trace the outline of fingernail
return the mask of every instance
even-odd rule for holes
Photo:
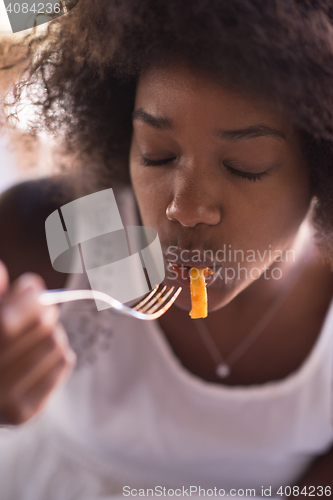
[[[20,316],[19,311],[15,306],[11,305],[7,305],[3,308],[2,317],[2,321],[3,323],[5,328],[9,334],[9,335],[14,334],[15,334],[18,329],[20,325],[21,320]]]
[[[51,326],[55,325],[59,318],[59,316],[60,312],[58,307],[54,305],[49,305],[51,306],[44,306],[41,315],[40,322],[45,326]]]
[[[62,326],[63,325],[57,325],[57,326],[54,331],[53,334],[58,343],[63,347],[67,349],[69,345],[68,338],[66,333]]]
[[[67,352],[66,354],[66,358],[69,363],[74,364],[76,363],[77,359],[76,353],[70,348]]]
[[[19,279],[17,283],[16,292],[21,293],[34,290],[34,291],[38,290],[42,290],[42,288],[41,284],[36,277],[32,276],[33,275],[25,274],[27,275],[22,275]]]

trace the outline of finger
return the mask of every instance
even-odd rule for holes
[[[4,294],[8,287],[9,281],[9,277],[7,269],[4,263],[0,260],[0,296]]]
[[[68,379],[74,368],[76,362],[76,358],[74,355],[71,361],[67,361],[61,360],[45,375],[32,387],[23,395],[21,403],[27,414],[28,412],[28,418],[42,410],[47,402],[51,393]]]
[[[8,338],[6,348],[0,349],[0,368],[2,372],[4,370],[9,366],[15,363],[18,364],[21,357],[41,342],[41,340],[51,335],[58,321],[60,312],[58,307],[52,306],[46,308],[45,312],[43,313],[39,324],[27,330],[26,333],[11,340],[9,344]]]
[[[11,292],[13,297],[18,297],[23,293],[30,289],[35,289],[44,290],[46,289],[46,285],[44,281],[41,276],[35,273],[28,272],[23,274],[18,278],[14,282],[12,286]]]
[[[46,286],[44,280],[37,274],[28,272],[23,274],[13,282],[12,286],[5,293],[2,298],[2,303],[6,304],[16,300],[23,294],[31,290],[37,290],[41,291],[45,290]]]
[[[61,360],[56,364],[32,387],[23,395],[17,400],[12,400],[4,412],[6,422],[17,425],[21,424],[27,421],[42,410],[46,404],[51,394],[71,373],[75,365],[76,357],[72,362],[72,363]]]
[[[53,335],[42,341],[43,346],[39,346],[38,352],[34,352],[33,355],[22,364],[21,372],[13,386],[11,392],[12,396],[15,400],[19,400],[32,386],[36,384],[38,380],[42,379],[50,369],[62,360],[66,363],[72,363],[75,355],[71,348],[65,344],[65,339],[66,335],[62,327],[58,325]]]
[[[34,285],[16,298],[15,299],[11,297],[2,305],[0,318],[2,333],[4,337],[11,338],[23,333],[28,329],[40,322],[42,319],[43,314],[50,314],[45,311],[51,306],[43,306],[39,301],[39,297],[42,290],[39,284],[35,283]]]

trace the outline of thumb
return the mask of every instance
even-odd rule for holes
[[[4,294],[7,289],[9,282],[9,277],[7,269],[3,262],[0,259],[0,298],[2,294]]]

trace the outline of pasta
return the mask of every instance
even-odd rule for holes
[[[206,284],[205,278],[206,278],[208,274],[213,274],[212,270],[208,268],[198,268],[192,267],[190,271],[190,282],[191,302],[192,306],[191,310],[189,314],[192,319],[205,318],[208,314],[208,306]]]

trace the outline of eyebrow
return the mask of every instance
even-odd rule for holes
[[[287,140],[285,134],[279,130],[263,124],[257,124],[235,130],[222,130],[222,129],[215,131],[215,136],[220,139],[235,140],[235,141],[247,138],[251,138],[267,136],[274,136],[281,139]],[[156,116],[146,112],[141,107],[140,109],[135,110],[132,116],[133,120],[137,119],[149,125],[154,128],[162,130],[172,130],[174,127],[172,122],[169,118]]]
[[[281,139],[287,140],[285,134],[279,130],[263,124],[256,124],[258,125],[253,125],[236,130],[219,130],[216,132],[216,136],[221,139],[236,140],[240,140],[244,138],[258,137],[269,136],[274,136]]]
[[[136,110],[135,110],[132,116],[133,120],[137,119],[142,121],[147,124],[157,129],[162,129],[166,130],[166,129],[170,130],[173,129],[173,124],[171,120],[167,118],[163,117],[158,117],[150,114],[146,112],[141,108],[140,108]]]

